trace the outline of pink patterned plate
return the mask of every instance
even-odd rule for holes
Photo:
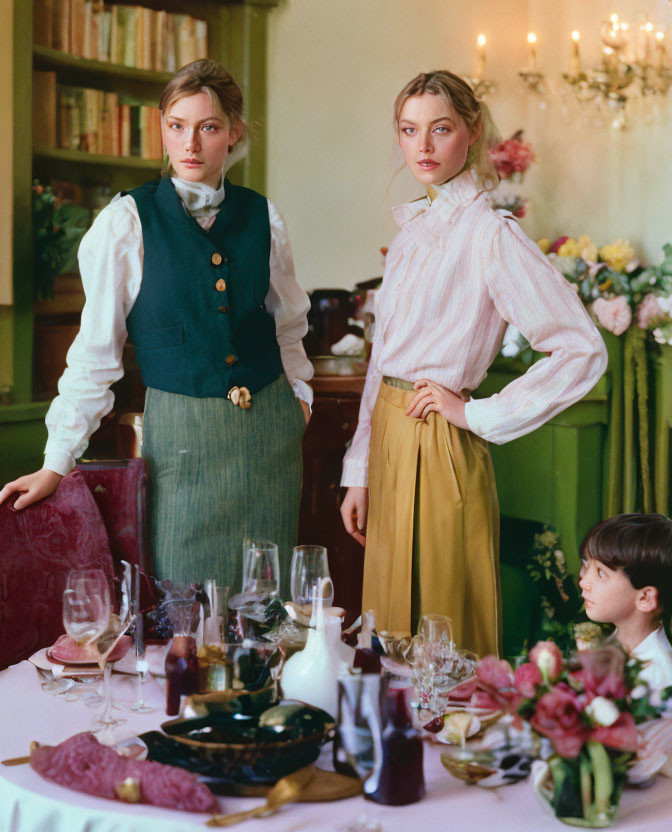
[[[46,654],[49,661],[53,663],[74,666],[86,666],[97,665],[99,653],[93,645],[81,647],[71,638],[64,634],[57,639],[53,646],[47,649]],[[115,648],[108,657],[108,661],[113,662],[122,658],[128,651],[133,643],[132,636],[122,636]]]

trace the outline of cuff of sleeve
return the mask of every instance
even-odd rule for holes
[[[45,452],[43,468],[50,470],[62,476],[66,475],[74,468],[74,461],[71,455],[65,452],[59,451],[49,450]]]
[[[341,487],[368,487],[368,465],[355,460],[344,460],[341,482]]]
[[[478,400],[470,399],[465,405],[464,415],[471,432],[487,441],[493,441],[491,437],[491,432],[488,426],[485,411],[483,404],[486,400]]]
[[[306,402],[312,410],[313,398],[313,392],[311,387],[304,381],[300,379],[292,379],[290,383],[294,393],[298,398]]]

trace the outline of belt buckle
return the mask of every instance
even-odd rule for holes
[[[234,406],[238,406],[244,410],[251,408],[251,403],[252,397],[248,388],[234,386],[228,392],[227,397],[232,403]]]

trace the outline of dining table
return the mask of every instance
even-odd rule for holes
[[[442,746],[428,740],[424,747],[424,772],[427,795],[418,803],[399,807],[380,805],[359,796],[332,802],[286,804],[275,814],[242,822],[248,832],[343,832],[359,821],[360,829],[384,832],[430,832],[437,830],[511,832],[535,832],[561,828],[564,824],[543,811],[536,799],[529,781],[488,789],[458,781],[443,768],[440,759]],[[42,778],[29,764],[0,767],[0,832],[179,832],[204,827],[208,815],[113,801],[70,790]],[[52,746],[81,731],[96,730],[96,711],[85,705],[86,692],[75,688],[61,693],[45,692],[38,669],[27,660],[0,671],[0,759],[27,756],[31,741]],[[138,714],[129,708],[138,697],[138,677],[130,673],[114,673],[112,679],[113,698],[125,723],[114,728],[113,742],[121,742],[149,730],[156,729],[166,720],[163,681],[158,674],[143,685],[145,701],[153,710]],[[672,826],[672,781],[660,776],[649,788],[625,788],[615,829],[621,832],[668,832]],[[223,796],[218,798],[221,813],[239,812],[264,804],[262,797]]]

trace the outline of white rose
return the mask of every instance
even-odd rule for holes
[[[592,721],[598,725],[608,727],[615,723],[620,716],[620,712],[614,703],[610,700],[601,696],[596,696],[586,708],[586,712]]]

